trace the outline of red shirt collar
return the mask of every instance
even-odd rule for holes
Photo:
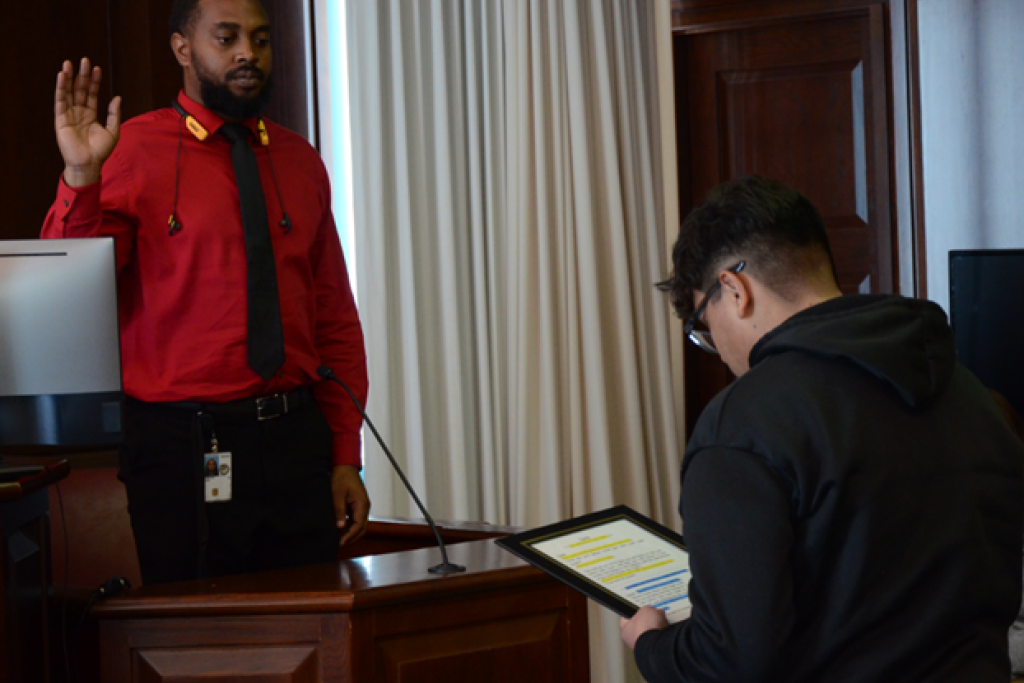
[[[186,112],[197,120],[209,133],[211,137],[216,134],[219,129],[225,122],[220,116],[192,99],[182,89],[177,96],[178,103]],[[258,117],[251,117],[241,122],[252,132],[255,137],[259,140]]]

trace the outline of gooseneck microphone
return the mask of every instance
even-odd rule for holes
[[[464,572],[466,567],[449,562],[444,544],[436,525],[419,498],[359,401],[350,388],[341,380],[337,377],[331,368],[322,364],[317,370],[318,375],[323,379],[333,381],[340,385],[351,399],[383,450],[432,530],[434,534],[442,556],[442,563],[428,569],[429,573],[440,574],[446,574]]]

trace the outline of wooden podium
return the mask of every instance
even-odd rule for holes
[[[432,535],[423,523],[372,521],[369,533],[353,550],[374,553],[324,565],[139,588],[96,605],[91,612],[99,620],[102,680],[108,683],[175,681],[330,682],[529,682],[589,682],[589,664],[586,598],[497,547],[492,539],[510,531],[482,525],[442,528],[451,561],[468,567],[466,573],[441,576],[426,572],[441,559],[436,547],[389,552],[402,547],[431,545]]]

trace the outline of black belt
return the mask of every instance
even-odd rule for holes
[[[215,415],[219,414],[240,417],[249,417],[259,421],[274,419],[299,410],[315,401],[311,386],[301,386],[289,392],[276,394],[255,398],[242,399],[225,402],[203,402],[189,401],[150,403],[144,402],[148,405],[186,410],[197,412],[205,412]]]

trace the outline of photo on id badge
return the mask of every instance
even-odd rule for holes
[[[231,499],[231,453],[206,453],[204,459],[205,502],[223,502]]]

